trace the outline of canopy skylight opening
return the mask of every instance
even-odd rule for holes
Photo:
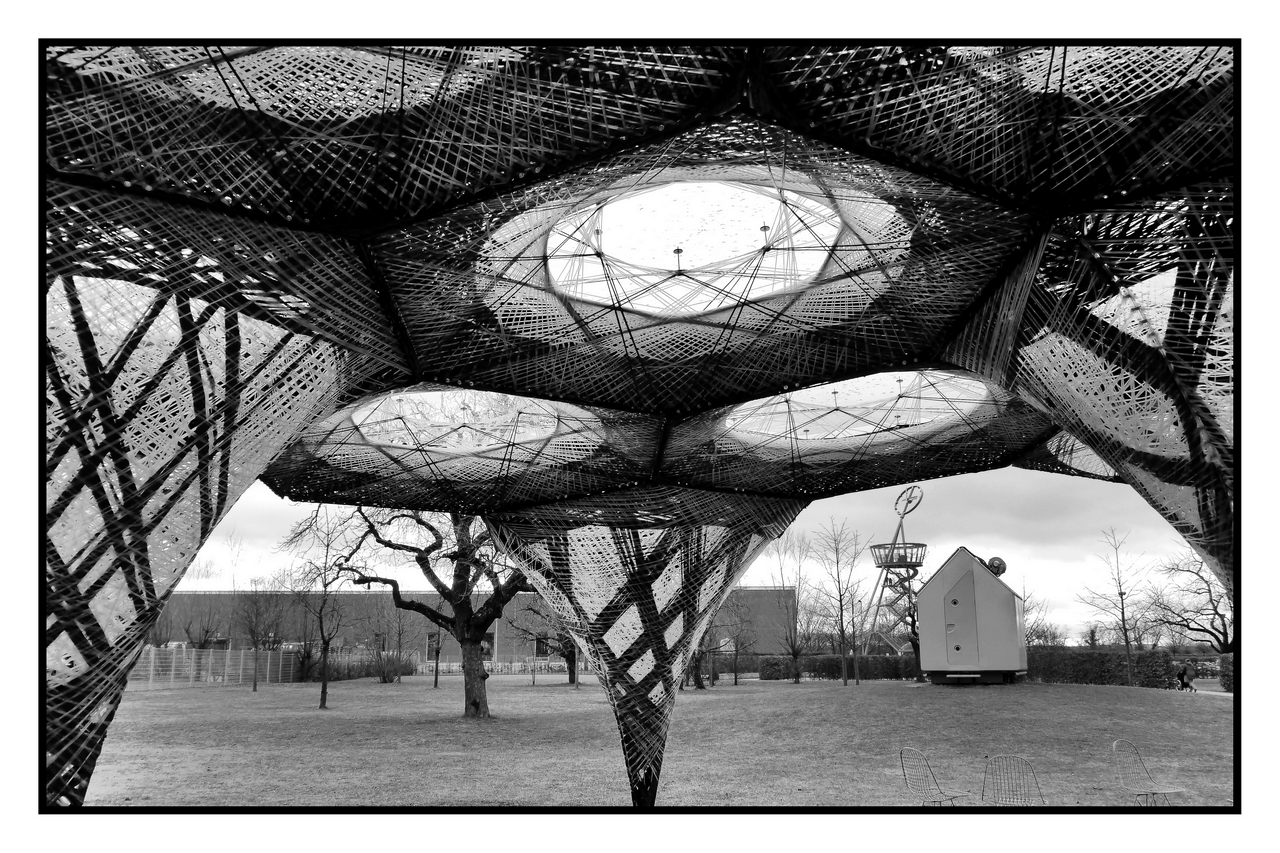
[[[543,401],[483,391],[452,389],[437,391],[404,391],[383,396],[355,410],[353,421],[365,439],[373,443],[442,452],[467,453],[549,437],[557,433],[565,417],[551,404]]]
[[[906,430],[945,418],[959,422],[994,414],[999,405],[990,389],[981,379],[949,371],[932,370],[913,372],[889,372],[817,386],[737,406],[725,419],[725,426],[732,432],[770,435],[796,441],[837,439]]]
[[[812,196],[765,185],[716,181],[684,181],[628,192],[578,211],[559,221],[548,240],[548,270],[554,287],[570,298],[660,315],[683,316],[702,314],[790,289],[812,280],[823,267],[843,228],[839,213],[826,202]]]

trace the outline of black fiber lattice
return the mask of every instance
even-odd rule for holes
[[[678,561],[687,577],[737,572],[803,503],[821,496],[1009,465],[1129,483],[1234,587],[1235,54],[1228,46],[324,47],[320,46],[47,46],[46,55],[46,504],[47,801],[78,805],[143,635],[212,528],[254,478],[298,499],[484,513],[562,612],[575,614],[600,559],[612,566],[628,607],[647,602],[650,569]],[[616,648],[623,611],[592,615],[575,629],[612,692],[638,802],[653,801],[671,699],[633,689],[670,684],[720,593],[678,606],[690,621],[661,655],[643,618],[646,641]],[[615,249],[616,211],[642,194],[710,183],[774,205],[728,257],[702,257],[696,240],[668,259],[641,262]],[[450,387],[468,394],[469,411],[429,413],[422,402]],[[653,670],[630,672],[649,651]]]

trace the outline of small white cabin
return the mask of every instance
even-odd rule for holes
[[[961,546],[921,588],[917,597],[920,667],[934,683],[993,683],[1012,682],[1027,670],[1027,652],[1025,642],[1023,599],[989,569],[986,563]]]

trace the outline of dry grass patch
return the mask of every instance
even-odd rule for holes
[[[247,807],[630,806],[617,729],[603,691],[594,683],[575,688],[543,679],[534,687],[522,676],[490,678],[491,721],[463,719],[461,679],[445,678],[436,690],[425,676],[386,686],[367,680],[330,684],[330,711],[319,711],[317,685],[269,685],[255,694],[241,687],[127,691],[92,779],[87,806]],[[986,756],[1004,751],[1032,759],[1049,805],[1128,805],[1110,767],[1110,743],[1120,737],[1137,743],[1156,778],[1188,789],[1172,798],[1176,805],[1227,805],[1233,796],[1233,700],[1145,689],[1031,684],[948,688],[897,682],[871,682],[843,688],[838,682],[750,682],[679,694],[658,796],[659,806],[914,806],[903,785],[896,752],[908,744],[926,751],[942,783],[970,789],[977,804]]]

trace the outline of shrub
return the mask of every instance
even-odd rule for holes
[[[367,654],[331,654],[328,663],[328,678],[330,682],[370,677],[374,677],[385,683],[394,681],[396,670],[396,656],[394,652],[382,653],[371,652]],[[399,675],[414,675],[417,669],[407,653],[399,663]],[[318,655],[315,664],[310,673],[309,681],[317,682],[321,680],[321,668]]]
[[[1030,647],[1028,651],[1028,679],[1045,683],[1063,683],[1109,685],[1126,685],[1125,656],[1123,652],[1061,647]],[[1176,685],[1173,661],[1169,651],[1161,650],[1133,652],[1133,686],[1157,688],[1171,688]]]
[[[1234,693],[1236,682],[1234,666],[1234,653],[1228,653],[1220,656],[1219,661],[1220,675],[1219,673],[1221,687],[1225,692]]]
[[[1171,689],[1177,686],[1173,657],[1166,649],[1157,649],[1133,653],[1134,686],[1162,689]]]
[[[705,676],[710,676],[712,659],[714,657],[716,671],[719,679],[727,677],[731,680],[734,668],[733,653],[718,653],[714,655],[709,654],[704,655],[702,669]],[[754,653],[745,652],[738,655],[737,668],[739,675],[758,672],[759,662],[762,656]]]
[[[1195,665],[1197,678],[1216,678],[1220,676],[1221,665],[1219,659],[1196,659],[1191,661]]]
[[[913,678],[915,673],[915,655],[880,655],[858,656],[858,675],[863,680],[896,680]],[[812,677],[834,680],[841,679],[840,655],[828,654],[802,657],[800,663],[802,672]],[[759,661],[759,679],[764,680],[791,680],[794,673],[792,660],[788,657],[772,656],[760,656]],[[852,681],[855,677],[854,660],[851,656],[848,663],[848,677]]]
[[[375,649],[369,659],[370,663],[371,674],[377,677],[380,683],[394,683],[397,677],[408,674],[413,674],[416,670],[416,666],[407,654],[398,653],[394,651],[383,651],[379,649]]]
[[[758,672],[760,680],[787,680],[793,677],[792,661],[788,658],[773,656],[763,656],[759,657]]]

